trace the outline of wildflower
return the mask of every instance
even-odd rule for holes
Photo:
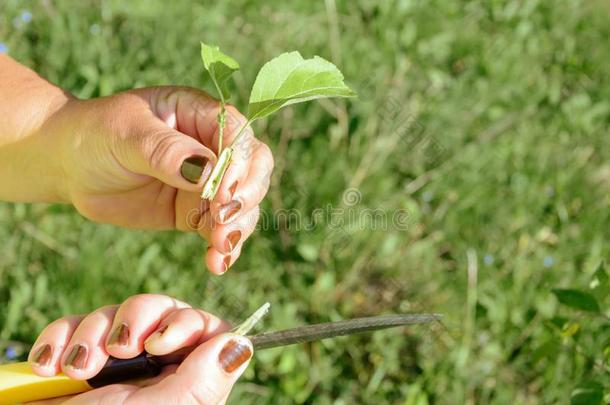
[[[32,19],[32,14],[29,10],[25,10],[21,13],[20,17],[21,21],[26,24],[30,22]]]
[[[5,44],[1,42],[0,43],[0,54],[7,53],[8,53],[8,46]]]
[[[545,256],[547,257],[544,257],[543,262],[544,267],[548,268],[552,266],[554,264],[554,260],[553,257],[549,256]]]
[[[486,254],[483,260],[486,265],[490,265],[493,264],[494,260],[494,257],[490,254]]]
[[[12,346],[8,346],[6,349],[5,353],[5,357],[10,360],[12,360],[16,358],[17,357],[17,353],[16,349]]]

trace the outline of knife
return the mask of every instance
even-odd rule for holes
[[[102,370],[94,377],[86,381],[69,379],[65,374],[52,377],[41,377],[34,374],[28,362],[0,365],[0,405],[11,404],[80,393],[95,388],[139,378],[147,378],[157,376],[164,366],[181,363],[196,346],[190,346],[169,354],[160,356],[151,355],[145,352],[132,359],[119,359],[110,357]],[[309,325],[273,332],[268,332],[246,337],[252,341],[255,351],[353,334],[409,325],[429,323],[441,319],[441,314],[395,314],[360,318]],[[239,327],[233,330],[234,333],[246,334],[256,321],[265,314],[268,307],[259,310]]]

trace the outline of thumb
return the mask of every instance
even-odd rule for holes
[[[246,369],[253,354],[252,342],[242,336],[228,333],[214,337],[201,345],[185,359],[175,373],[158,384],[142,389],[136,393],[136,397],[144,401],[153,399],[158,403],[175,403],[176,398],[182,399],[176,403],[193,403],[210,405],[224,403],[234,384]]]
[[[162,122],[155,123],[144,130],[142,136],[135,136],[126,144],[118,146],[125,146],[115,153],[120,155],[126,168],[136,173],[152,176],[173,187],[189,191],[199,191],[211,173],[216,160],[215,154],[197,140],[190,136],[168,127]]]

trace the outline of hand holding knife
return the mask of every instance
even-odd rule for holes
[[[72,380],[65,376],[60,376],[47,378],[36,376],[32,373],[28,363],[0,365],[0,405],[78,393],[88,390],[133,379],[154,377],[159,374],[164,366],[181,363],[196,346],[190,346],[164,356],[155,356],[145,353],[131,359],[123,359],[109,358],[103,369],[94,377],[86,381]],[[309,325],[273,332],[269,332],[248,336],[254,347],[255,351],[353,334],[409,325],[428,323],[439,320],[442,316],[438,314],[395,314],[360,318]],[[268,311],[269,305],[265,304],[243,323],[231,332],[246,335],[252,328]]]

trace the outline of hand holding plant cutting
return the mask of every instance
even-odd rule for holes
[[[258,205],[266,193],[273,164],[269,148],[255,138],[251,130],[246,130],[243,136],[246,141],[234,157],[230,184],[224,184],[211,205],[200,203],[200,191],[216,160],[215,151],[219,103],[199,90],[181,87],[158,87],[135,90],[103,98],[79,100],[57,88],[5,55],[0,55],[0,115],[7,118],[0,121],[0,181],[4,186],[0,191],[0,200],[32,202],[38,201],[72,203],[82,215],[92,220],[131,228],[196,230],[210,243],[205,262],[212,273],[221,274],[239,257],[242,244],[253,231],[259,214]],[[247,120],[234,107],[226,106],[227,126],[224,130],[226,141],[231,142],[237,131]]]

